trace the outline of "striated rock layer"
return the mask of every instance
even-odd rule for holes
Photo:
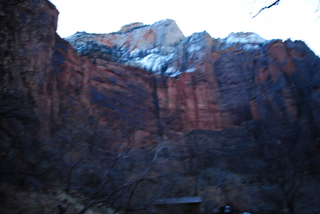
[[[55,8],[48,2],[36,3],[30,0],[15,6],[16,10],[29,10],[33,7],[39,7],[39,12],[34,16],[29,16],[24,19],[22,14],[18,17],[9,16],[10,11],[5,11],[5,20],[2,24],[2,65],[1,91],[3,103],[9,103],[2,106],[4,114],[20,111],[17,107],[10,108],[14,99],[25,100],[19,106],[27,105],[32,117],[40,122],[41,136],[50,136],[52,125],[61,123],[62,118],[68,117],[71,113],[80,108],[89,115],[98,116],[100,123],[107,126],[120,127],[125,123],[130,131],[142,129],[144,133],[166,135],[171,132],[182,133],[197,129],[216,131],[237,126],[252,120],[275,120],[293,123],[301,120],[311,124],[315,134],[320,125],[319,103],[320,65],[318,57],[301,41],[285,41],[275,40],[267,41],[252,33],[235,33],[224,39],[213,39],[207,32],[197,33],[185,38],[173,20],[164,20],[151,25],[136,23],[124,27],[118,32],[107,34],[97,34],[77,33],[67,39],[82,56],[78,55],[68,43],[55,34],[57,15]],[[13,131],[3,122],[9,136]]]
[[[197,33],[185,38],[173,20],[163,20],[152,25],[134,24],[125,27],[118,32],[107,34],[97,34],[77,33],[67,39],[80,54],[87,56],[96,65],[102,67],[110,61],[145,69],[150,72],[150,79],[155,82],[155,88],[157,96],[160,122],[162,127],[181,132],[187,132],[194,129],[217,130],[238,126],[246,121],[273,118],[292,122],[301,116],[301,108],[310,102],[317,102],[319,79],[318,75],[319,67],[319,58],[313,54],[303,42],[297,41],[266,40],[253,33],[233,33],[224,39],[213,39],[207,32]],[[317,110],[313,109],[310,113],[317,116]],[[317,120],[314,124],[320,122],[312,115],[313,120]],[[308,99],[310,95],[314,99]],[[151,37],[149,32],[153,32]]]

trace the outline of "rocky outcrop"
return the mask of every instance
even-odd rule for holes
[[[87,55],[93,63],[101,65],[107,61],[113,61],[147,70],[156,80],[156,89],[159,102],[159,109],[162,126],[181,132],[186,132],[194,129],[217,130],[238,126],[249,120],[257,120],[270,118],[270,113],[275,119],[293,121],[299,117],[300,106],[305,104],[305,97],[301,94],[299,86],[311,78],[316,85],[319,79],[308,71],[319,71],[319,60],[307,47],[303,42],[289,40],[284,42],[277,40],[268,41],[253,33],[233,33],[224,39],[213,39],[207,32],[197,33],[185,38],[172,20],[164,20],[151,25],[134,24],[126,30],[110,34],[95,34],[77,33],[67,39],[80,54]],[[91,50],[95,44],[100,51],[110,47],[110,57],[106,57]],[[146,32],[163,32],[155,34],[152,40],[146,38]],[[316,93],[312,96],[318,96],[312,85],[308,93]],[[303,62],[304,67],[298,66]],[[145,38],[139,40],[131,38]],[[307,71],[308,75],[304,75]]]
[[[132,66],[139,67],[148,70],[156,71],[160,70],[165,71],[166,64],[170,59],[175,49],[175,45],[179,43],[184,37],[181,31],[173,20],[162,20],[150,26],[139,23],[135,23],[123,27],[120,31],[109,34],[88,34],[84,32],[79,32],[67,38],[67,39],[80,54],[88,56],[92,62],[97,63],[101,62],[101,60],[117,62]]]

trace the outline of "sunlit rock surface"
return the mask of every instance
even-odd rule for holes
[[[88,56],[93,62],[97,63],[101,60],[112,61],[135,67],[141,68],[156,74],[161,74],[173,77],[185,72],[188,73],[198,70],[197,65],[201,61],[193,61],[197,58],[205,61],[207,52],[211,47],[215,40],[206,32],[196,33],[186,38],[183,35],[181,31],[173,20],[163,20],[151,25],[145,25],[142,23],[133,23],[122,27],[120,31],[108,34],[90,34],[83,32],[78,32],[70,37],[66,38],[79,54]],[[215,42],[221,43],[221,49],[225,49],[237,45],[242,49],[258,49],[266,40],[254,33],[244,33],[231,33],[226,39],[217,39]]]
[[[141,23],[135,23],[122,27],[120,31],[109,34],[88,34],[84,32],[79,32],[70,37],[66,38],[80,54],[90,56],[91,59],[97,58],[100,60],[104,60],[117,62],[136,67],[138,67],[157,73],[167,71],[166,65],[172,60],[176,45],[184,39],[184,36],[181,31],[173,20],[163,20],[151,25],[144,25]]]

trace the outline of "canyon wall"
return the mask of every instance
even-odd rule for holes
[[[308,114],[308,121],[314,125],[318,124],[317,109],[312,107],[317,105],[319,97],[318,87],[319,83],[319,59],[302,41],[265,40],[253,33],[234,33],[223,39],[213,39],[207,32],[197,33],[185,38],[173,20],[164,20],[151,25],[144,25],[134,26],[126,31],[121,30],[110,34],[88,34],[84,32],[79,32],[67,39],[80,54],[87,56],[96,65],[102,67],[107,63],[111,61],[144,69],[150,72],[150,78],[157,96],[160,122],[162,127],[179,132],[187,132],[195,129],[214,130],[221,130],[240,125],[247,121],[254,120],[267,120],[271,119],[289,122],[297,121],[302,116]],[[133,38],[149,38],[139,40]],[[152,37],[147,36],[153,31]],[[163,34],[158,33],[160,30]]]
[[[49,1],[43,0],[12,1],[1,3],[0,43],[0,140],[1,173],[6,176],[2,180],[20,183],[20,177],[40,177],[56,167],[61,176],[67,170],[58,168],[69,163],[62,158],[94,161],[99,160],[106,165],[102,157],[109,157],[115,148],[134,152],[117,175],[131,178],[133,169],[140,169],[152,162],[152,153],[167,163],[160,169],[151,172],[165,180],[163,187],[168,187],[163,197],[202,195],[207,211],[225,203],[230,203],[243,210],[246,206],[255,212],[270,208],[254,195],[246,194],[244,186],[252,193],[257,190],[263,180],[257,170],[271,158],[267,155],[277,154],[284,144],[286,152],[300,151],[295,156],[309,164],[302,171],[318,177],[320,138],[319,134],[320,114],[320,59],[301,41],[266,40],[253,33],[233,33],[223,39],[212,38],[206,31],[185,37],[173,20],[164,20],[151,25],[136,23],[125,26],[118,32],[107,34],[91,34],[79,32],[63,40],[56,33],[58,11]],[[89,157],[70,155],[71,145],[76,150],[91,152]],[[241,201],[238,192],[243,193]],[[221,194],[215,198],[211,196]]]

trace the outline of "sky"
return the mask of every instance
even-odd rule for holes
[[[281,39],[302,40],[320,57],[320,0],[281,0],[279,5],[263,11],[257,17],[251,18],[263,7],[269,5],[276,0],[89,0],[49,0],[56,6],[60,13],[58,23],[58,34],[63,38],[71,35],[78,31],[85,31],[89,33],[105,33],[116,32],[124,25],[136,22],[142,22],[145,24],[151,24],[164,19],[174,19],[186,37],[192,34],[192,33],[206,31],[214,38],[225,38],[232,32],[255,32],[265,39]]]

